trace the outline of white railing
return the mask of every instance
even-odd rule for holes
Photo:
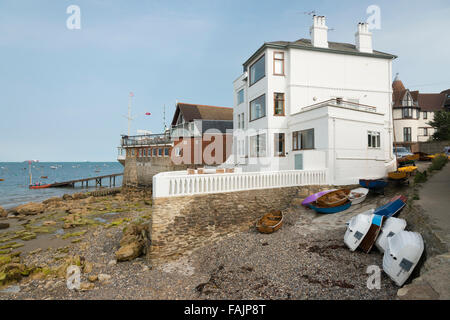
[[[286,171],[264,172],[223,173],[215,174],[196,174],[188,175],[181,172],[177,175],[167,172],[159,173],[153,177],[153,198],[170,197],[216,193],[234,192],[238,191],[287,187],[307,185],[322,185],[327,184],[327,171],[325,170],[298,170]]]

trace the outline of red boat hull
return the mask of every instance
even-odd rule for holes
[[[52,185],[51,184],[48,184],[44,185],[40,185],[36,186],[32,185],[29,186],[30,189],[37,189],[48,188]]]

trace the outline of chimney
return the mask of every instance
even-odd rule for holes
[[[370,30],[368,28],[368,23],[360,23],[362,22],[358,23],[358,30],[355,34],[355,44],[358,51],[368,53],[373,53],[372,44],[372,33],[368,31]]]
[[[313,24],[310,28],[311,42],[314,47],[328,48],[328,43],[327,39],[328,33],[328,28],[325,24],[325,17],[323,16],[318,16],[314,15],[313,18]]]

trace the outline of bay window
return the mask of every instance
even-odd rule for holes
[[[250,86],[252,85],[261,79],[265,76],[265,55],[262,56],[262,57],[257,60],[254,64],[250,66]]]
[[[265,94],[264,94],[259,97],[255,99],[250,102],[250,121],[252,121],[263,117],[266,115],[265,98]]]

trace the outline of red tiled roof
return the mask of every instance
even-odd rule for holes
[[[446,95],[441,93],[429,93],[425,94],[419,93],[418,95],[418,99],[419,107],[424,111],[435,111],[442,110],[444,107],[444,103],[446,99]]]

